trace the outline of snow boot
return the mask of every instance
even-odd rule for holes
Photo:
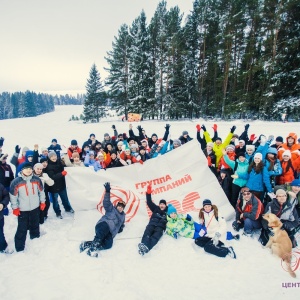
[[[87,249],[88,248],[90,248],[92,244],[92,241],[82,241],[79,247],[80,251],[80,253]]]
[[[231,246],[229,247],[228,248],[228,254],[231,258],[236,259],[236,255],[234,250]]]
[[[95,241],[92,241],[91,245],[87,252],[87,256],[88,255],[92,257],[98,257],[98,255],[100,250],[104,250],[104,249],[101,244],[98,240],[93,240]]]
[[[143,243],[139,243],[138,246],[139,250],[139,254],[143,256],[144,255],[149,252],[149,251],[148,247],[144,244]]]

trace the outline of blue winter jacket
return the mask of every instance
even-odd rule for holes
[[[262,171],[263,172],[261,172],[257,174],[253,168],[250,173],[248,175],[249,177],[247,182],[246,185],[250,190],[261,192],[264,191],[264,184],[268,192],[272,192],[272,187],[270,181],[270,177],[268,173],[268,171],[266,167],[264,167]]]

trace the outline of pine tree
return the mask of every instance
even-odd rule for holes
[[[84,104],[84,115],[85,121],[96,120],[98,123],[100,119],[105,114],[104,110],[106,103],[106,95],[100,78],[100,74],[99,74],[95,64],[93,64],[90,71],[86,86],[86,98]]]

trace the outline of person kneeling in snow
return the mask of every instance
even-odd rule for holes
[[[147,189],[146,196],[147,205],[152,212],[151,218],[145,230],[141,241],[138,245],[140,255],[143,255],[147,253],[156,245],[166,229],[167,219],[167,207],[166,202],[163,198],[159,201],[159,205],[154,204],[151,196],[152,190],[152,186],[148,185]]]
[[[177,214],[177,212],[175,208],[172,204],[169,204],[167,214],[168,212],[167,219],[168,223],[167,221],[166,233],[176,239],[179,237],[177,236],[183,236],[183,237],[195,239],[199,237],[199,232],[200,232],[202,228],[201,224],[196,223],[189,214],[185,215],[181,214]]]
[[[103,250],[110,249],[113,244],[113,239],[117,234],[122,232],[125,225],[125,214],[124,209],[126,205],[124,201],[120,200],[114,207],[110,200],[110,183],[106,182],[104,185],[106,191],[104,196],[103,203],[105,210],[105,215],[96,223],[95,230],[96,234],[93,241],[85,241],[80,244],[80,252],[82,252],[87,249],[88,249],[87,253],[89,256],[98,257],[98,251]]]
[[[225,247],[223,241],[231,239],[239,239],[239,235],[233,236],[230,232],[226,232],[226,223],[224,218],[218,216],[218,209],[216,205],[212,205],[211,201],[206,198],[203,202],[203,208],[201,208],[199,214],[200,222],[204,228],[204,229],[200,231],[200,236],[195,240],[195,244],[200,247],[204,248],[205,252],[221,257],[225,257],[228,255],[233,258],[236,258],[236,255],[232,247]]]

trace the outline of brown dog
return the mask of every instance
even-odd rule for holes
[[[291,269],[292,246],[292,243],[286,231],[285,230],[281,230],[282,225],[283,225],[279,218],[274,214],[270,213],[263,215],[263,218],[268,221],[268,227],[272,228],[273,233],[274,231],[274,236],[270,236],[269,240],[265,247],[267,247],[271,248],[273,254],[277,255],[278,256],[286,263],[288,271],[291,276],[295,278],[296,276],[295,272]]]

